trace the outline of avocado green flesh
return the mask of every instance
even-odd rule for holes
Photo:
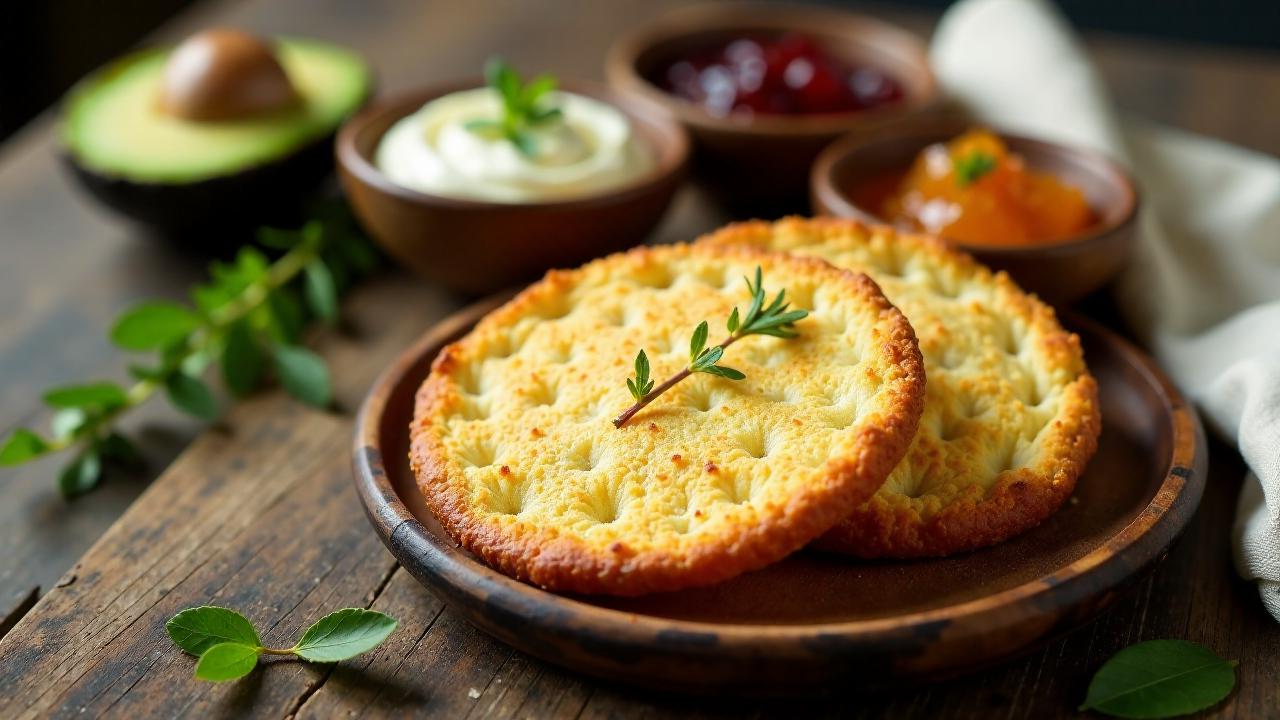
[[[294,108],[267,116],[236,121],[196,122],[170,116],[159,111],[158,94],[167,51],[146,51],[124,58],[89,78],[74,90],[65,109],[63,141],[77,163],[95,172],[143,183],[190,183],[231,174],[282,158],[331,132],[362,103],[369,91],[370,79],[366,65],[356,54],[336,46],[310,40],[284,39],[276,41],[279,60],[303,100]]]

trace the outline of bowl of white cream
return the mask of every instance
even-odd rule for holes
[[[603,86],[578,82],[566,83],[541,97],[538,112],[555,115],[547,121],[522,125],[514,132],[503,124],[503,98],[498,91],[475,80],[402,95],[375,103],[344,125],[335,143],[342,187],[367,232],[394,258],[429,280],[468,294],[486,293],[534,278],[549,268],[568,267],[641,243],[663,217],[683,176],[689,153],[689,138],[677,120],[658,104],[617,95]]]

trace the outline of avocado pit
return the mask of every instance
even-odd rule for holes
[[[166,114],[190,121],[227,121],[253,118],[289,109],[299,103],[299,95],[271,46],[260,38],[239,30],[220,28],[201,32],[190,37],[175,49],[165,65],[160,87],[160,107]]]

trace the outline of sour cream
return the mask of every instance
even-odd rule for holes
[[[392,181],[407,188],[449,197],[519,203],[576,198],[597,194],[633,181],[653,166],[651,150],[636,137],[626,116],[611,105],[573,93],[558,92],[548,95],[548,105],[561,109],[562,119],[531,129],[533,153],[528,157],[503,137],[490,137],[465,128],[472,120],[492,120],[502,116],[500,95],[489,87],[453,93],[429,102],[413,114],[401,119],[384,134],[376,153],[375,164]]]

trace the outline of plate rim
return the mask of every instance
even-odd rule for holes
[[[553,606],[557,613],[540,625],[572,637],[586,633],[606,640],[609,645],[627,645],[662,638],[715,636],[717,651],[761,651],[773,646],[836,641],[860,644],[897,637],[905,630],[963,621],[996,620],[992,626],[965,628],[970,632],[985,632],[1026,618],[1013,609],[1033,610],[1037,600],[1053,594],[1055,606],[1071,606],[1090,596],[1110,591],[1159,560],[1191,520],[1204,492],[1207,461],[1206,440],[1197,414],[1153,359],[1131,342],[1092,319],[1073,312],[1060,313],[1068,329],[1083,328],[1111,342],[1157,391],[1172,423],[1172,453],[1161,484],[1143,510],[1096,549],[1051,573],[995,593],[938,608],[868,619],[818,623],[780,624],[721,623],[646,615],[594,605],[571,596],[560,595],[503,575],[481,562],[467,557],[455,542],[429,532],[400,499],[386,473],[378,437],[381,418],[391,391],[433,346],[445,344],[515,293],[501,292],[470,304],[435,323],[378,375],[362,403],[355,423],[352,463],[355,485],[367,516],[388,549],[414,574],[401,554],[406,538],[416,548],[433,548],[435,557],[412,556],[435,581],[429,584],[448,595],[477,602],[488,612],[500,611],[523,617],[531,607]],[[448,582],[447,577],[469,576],[467,585]]]

